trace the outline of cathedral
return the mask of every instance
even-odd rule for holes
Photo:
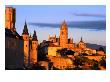
[[[25,23],[23,31],[22,36],[21,36],[17,33],[15,25],[16,19],[16,9],[12,7],[6,7],[5,12],[5,68],[8,69],[21,69],[24,67],[22,66],[27,66],[32,65],[37,63],[38,43],[36,32],[35,30],[33,36],[29,35],[31,36],[29,36],[27,25],[25,20]]]
[[[69,38],[68,40],[68,27],[66,22],[64,20],[60,27],[60,35],[58,39],[56,36],[57,35],[51,36],[49,35],[48,41],[49,40],[50,41],[55,45],[59,45],[60,47],[69,49],[73,50],[74,49],[75,51],[75,48],[84,49],[86,48],[86,45],[82,39],[82,36],[80,41],[76,46],[73,40],[73,38]]]
[[[74,48],[75,45],[73,41],[73,38],[69,38],[68,40],[68,27],[65,21],[61,24],[60,29],[60,35],[58,39],[56,36],[56,35],[51,37],[49,34],[49,39],[48,40],[52,42],[54,43],[52,44],[58,45],[63,48],[67,48],[70,49]]]

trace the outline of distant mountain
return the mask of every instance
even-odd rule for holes
[[[106,46],[99,45],[95,44],[87,43],[86,44],[88,48],[97,49],[98,50],[101,46],[106,52]]]

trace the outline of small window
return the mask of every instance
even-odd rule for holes
[[[27,48],[27,45],[26,46]]]

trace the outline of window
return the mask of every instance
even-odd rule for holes
[[[26,46],[27,48],[27,45]]]

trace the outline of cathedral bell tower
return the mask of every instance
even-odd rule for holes
[[[29,58],[28,60],[29,56],[29,35],[27,25],[25,20],[25,23],[22,35],[24,42],[24,62],[25,66],[28,66],[29,61],[28,63]]]
[[[32,52],[30,56],[30,60],[31,64],[36,64],[37,62],[37,57],[38,53],[37,55],[38,51],[38,42],[36,32],[35,30],[32,38],[32,51],[31,49]]]
[[[66,22],[64,21],[61,26],[60,29],[60,46],[64,48],[66,48],[68,43],[68,28]]]

